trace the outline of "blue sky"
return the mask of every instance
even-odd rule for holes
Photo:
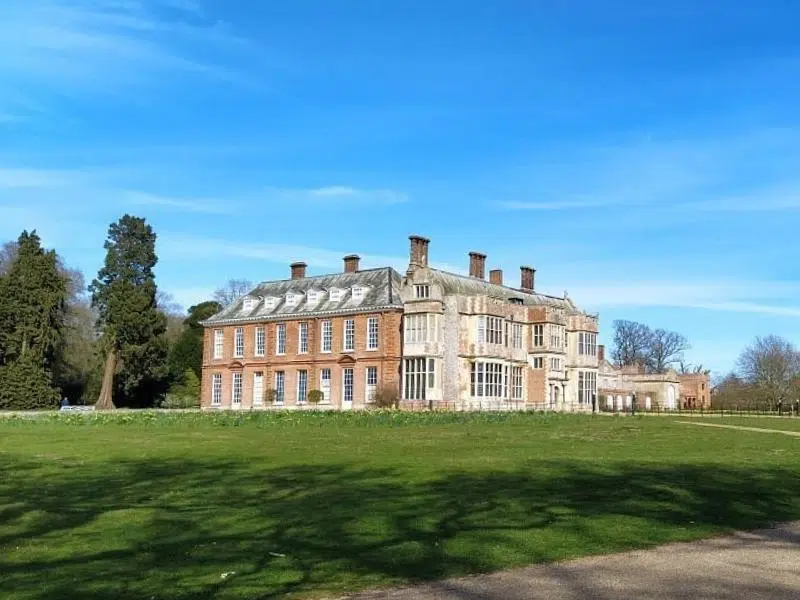
[[[100,268],[107,225],[126,211],[148,218],[159,234],[158,283],[186,306],[204,299],[229,277],[263,280],[286,277],[291,260],[306,260],[312,273],[338,271],[342,255],[357,251],[367,266],[405,266],[409,233],[429,236],[433,263],[466,271],[468,250],[488,253],[487,268],[504,268],[507,282],[517,283],[520,263],[536,266],[538,290],[569,295],[584,308],[601,313],[602,338],[608,343],[613,319],[628,318],[684,332],[694,346],[687,357],[719,372],[731,368],[740,349],[758,334],[777,333],[800,343],[800,35],[800,8],[788,1],[482,1],[296,0],[280,2],[233,0],[4,0],[0,5],[0,239],[14,239],[23,228],[34,228],[73,265],[92,275]]]

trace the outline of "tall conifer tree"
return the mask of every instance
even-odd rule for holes
[[[166,317],[158,310],[156,298],[157,290],[153,270],[157,262],[155,249],[156,235],[144,219],[126,215],[110,226],[105,248],[107,252],[104,265],[91,285],[92,303],[99,313],[99,324],[102,329],[107,354],[102,386],[96,407],[100,409],[109,409],[119,405],[134,407],[152,406],[165,389],[167,377],[166,352]]]

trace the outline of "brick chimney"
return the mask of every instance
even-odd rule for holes
[[[531,293],[534,291],[535,277],[535,271],[532,267],[526,266],[521,266],[520,269],[521,275],[520,284],[520,288],[522,291]]]
[[[409,271],[414,267],[421,267],[423,268],[428,266],[428,247],[430,240],[424,237],[416,235],[409,236],[410,244],[410,250]]]
[[[485,278],[485,265],[486,255],[478,252],[473,251],[469,253],[470,260],[469,271],[469,275],[476,278],[483,279]]]
[[[503,285],[503,271],[500,269],[495,269],[489,271],[489,277],[490,283],[497,285]]]
[[[603,345],[598,345],[597,349],[597,353],[598,361],[601,362],[605,360],[605,346]]]
[[[295,262],[290,265],[291,271],[291,280],[301,279],[306,276],[306,269],[307,265],[303,262]]]
[[[354,273],[359,270],[360,256],[353,254],[344,257],[344,273]]]

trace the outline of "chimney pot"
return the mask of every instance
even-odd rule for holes
[[[489,272],[490,283],[497,285],[503,285],[503,271],[500,269],[494,269]]]
[[[428,266],[428,247],[430,240],[424,237],[416,235],[409,236],[410,244],[409,271],[413,270],[413,268],[424,268]]]
[[[295,280],[304,278],[306,275],[306,269],[307,265],[303,262],[295,262],[290,265],[291,273],[291,279]]]
[[[525,292],[532,293],[535,288],[535,271],[532,267],[526,266],[521,266],[520,269],[521,276],[520,283],[520,289]]]
[[[485,265],[486,255],[482,253],[473,251],[469,253],[470,260],[469,275],[476,278],[483,279],[485,278]]]
[[[353,254],[344,257],[344,273],[354,273],[359,270],[360,256]]]

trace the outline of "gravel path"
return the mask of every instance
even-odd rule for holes
[[[488,575],[468,577],[423,584],[407,588],[350,595],[351,600],[608,600],[614,599],[695,600],[749,600],[753,599],[800,600],[800,521],[765,530],[739,533],[729,536],[694,542],[664,545],[653,549],[587,558],[559,563],[522,568]]]

